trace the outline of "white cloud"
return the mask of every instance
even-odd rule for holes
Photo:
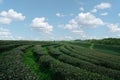
[[[84,11],[84,8],[82,7],[79,8],[81,9],[79,10]]]
[[[99,10],[97,9],[106,9],[111,8],[112,5],[109,3],[101,3],[95,6],[94,7],[90,12],[95,13]],[[101,15],[105,16],[106,15],[109,13],[102,13]]]
[[[78,22],[74,19],[73,19],[69,21],[69,24],[67,24],[63,27],[66,29],[74,29],[78,28]]]
[[[23,13],[19,13],[15,11],[13,10],[15,9],[10,9],[6,12],[7,11],[2,11],[0,14],[1,16],[6,17],[11,19],[20,20],[24,20],[25,18],[26,17],[21,14]]]
[[[47,24],[49,23],[44,20],[47,20],[43,17],[41,18],[35,18],[33,19],[31,24],[30,25],[31,28],[37,30],[41,31],[39,32],[47,33],[51,33],[53,30],[53,26],[49,24]]]
[[[10,31],[7,29],[0,27],[0,40],[9,40],[13,39],[13,37]]]
[[[116,36],[120,38],[120,34],[119,34]]]
[[[87,36],[86,39],[95,39],[100,40],[98,39],[103,39],[105,37],[93,36]]]
[[[74,30],[71,32],[78,34],[83,34],[85,32],[81,30]]]
[[[92,13],[96,13],[97,11],[97,9],[95,9],[91,10]]]
[[[8,18],[4,17],[0,17],[0,24],[10,24],[12,20]]]
[[[120,29],[117,24],[107,24],[107,25],[111,32],[120,32]]]
[[[21,36],[17,36],[16,35],[15,40],[25,40],[25,38]],[[26,38],[26,40],[27,40],[27,39]]]
[[[120,17],[120,13],[118,13],[119,18]]]
[[[64,36],[64,38],[65,40],[69,40],[74,39],[70,36]]]
[[[94,7],[97,9],[104,9],[111,8],[111,4],[109,3],[101,3],[97,5]]]
[[[14,20],[20,20],[20,21],[25,19],[25,16],[22,15],[22,13],[19,13],[13,10],[14,9],[10,9],[7,11],[1,11],[0,14],[0,24],[9,24]]]
[[[11,35],[10,31],[7,29],[3,29],[5,28],[0,27],[0,36],[6,36]]]
[[[60,13],[56,13],[56,16],[59,17],[63,17],[66,16]]]
[[[92,14],[88,12],[89,13],[80,13],[76,18],[76,20],[78,24],[83,26],[83,27],[87,26],[85,27],[95,27],[99,26],[104,25],[104,23],[101,19],[96,17]]]
[[[79,35],[80,37],[85,38],[86,36],[86,35],[83,30],[72,30],[72,32]]]
[[[51,40],[73,40],[73,37],[68,35],[63,35],[65,36],[53,36],[52,35]]]
[[[99,14],[102,16],[105,16],[109,14],[106,12],[104,13]]]
[[[24,40],[25,38],[21,36],[14,36],[9,29],[3,28],[4,27],[0,27],[0,40]]]
[[[92,14],[88,12],[89,13],[79,13],[78,16],[77,16],[73,19],[69,21],[70,22],[63,27],[66,29],[76,29],[82,27],[96,27],[104,25],[104,23],[101,19],[96,17]]]
[[[104,23],[100,18],[98,18],[89,12],[85,13],[79,13],[78,16],[77,16],[69,21],[68,24],[64,25],[64,29],[69,29],[71,32],[76,34],[79,35],[78,40],[79,38],[82,39],[87,39],[88,37],[84,32],[83,28],[85,27],[90,28],[95,28],[100,26],[104,26],[105,25],[105,21]],[[77,37],[76,38],[77,40]]]

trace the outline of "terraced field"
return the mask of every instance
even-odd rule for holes
[[[84,47],[84,45],[82,44],[76,44],[73,42],[54,42],[44,42],[26,41],[0,41],[0,80],[120,80],[120,57],[119,48],[116,52],[116,50],[112,53],[101,51],[95,49],[93,44],[88,44],[86,45],[90,47]]]

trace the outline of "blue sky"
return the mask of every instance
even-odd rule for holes
[[[84,39],[98,39],[112,37],[116,38],[120,38],[120,7],[119,5],[120,1],[118,0],[0,0],[0,40],[65,40]]]

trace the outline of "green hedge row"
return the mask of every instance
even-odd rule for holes
[[[10,51],[4,52],[5,55],[4,56],[0,58],[0,79],[3,80],[38,80],[38,79],[37,75],[30,70],[30,68],[23,63],[23,59],[21,55],[24,54],[22,50],[24,49],[22,48],[26,49],[28,47],[24,47],[27,45],[23,46],[21,46]]]
[[[99,65],[109,68],[116,69],[116,70],[120,70],[120,65],[119,60],[120,62],[120,57],[118,56],[113,55],[109,54],[108,54],[97,52],[93,50],[87,49],[77,46],[72,45],[72,48],[67,47],[69,48],[66,49],[71,50],[77,54],[90,58],[93,62],[94,60],[96,64]]]
[[[41,55],[40,62],[40,66],[41,66],[46,69],[48,69],[52,72],[53,76],[53,79],[56,80],[114,80],[112,79],[107,77],[94,73],[89,72],[85,70],[81,69],[77,67],[75,67],[71,65],[61,62],[55,59],[48,55],[43,55],[42,57]]]
[[[7,45],[8,44],[4,45],[0,45],[0,52],[7,51],[12,49],[20,45],[18,44],[11,44]]]
[[[110,45],[98,44],[94,44],[94,48],[99,49],[109,50],[120,53],[120,46],[114,46]],[[119,53],[119,55],[120,55],[120,54]]]
[[[74,57],[70,57],[72,56],[68,55],[68,52],[66,52],[63,50],[61,51],[65,54],[60,55],[58,58],[59,60],[64,62],[67,63],[68,63],[74,66],[78,67],[82,69],[85,69],[92,72],[101,74],[102,75],[108,76],[118,80],[120,78],[119,74],[120,76],[120,71],[109,69],[111,68],[106,68],[103,66],[99,66],[98,64],[98,66],[89,62],[83,61],[85,60],[78,59]]]
[[[49,55],[54,56],[52,57],[58,58],[59,54],[60,55],[62,54],[60,53],[59,52],[55,50],[54,46],[52,46],[48,47],[48,49]]]
[[[79,59],[89,62],[94,64],[99,65],[98,61],[96,59],[90,58],[86,56],[82,55],[78,52],[74,50],[74,49],[69,46],[64,46],[64,49],[62,46],[60,49],[61,52],[65,52],[64,53],[76,58]]]
[[[33,48],[33,55],[36,59],[37,62],[41,56],[46,55],[43,51],[41,45],[35,45]]]

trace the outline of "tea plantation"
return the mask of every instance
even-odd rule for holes
[[[0,41],[0,80],[120,80],[120,45],[115,44],[115,45],[109,44],[107,41],[107,44],[102,43],[102,44],[97,43],[97,40],[96,42],[92,41],[82,41],[76,40],[78,41]]]

